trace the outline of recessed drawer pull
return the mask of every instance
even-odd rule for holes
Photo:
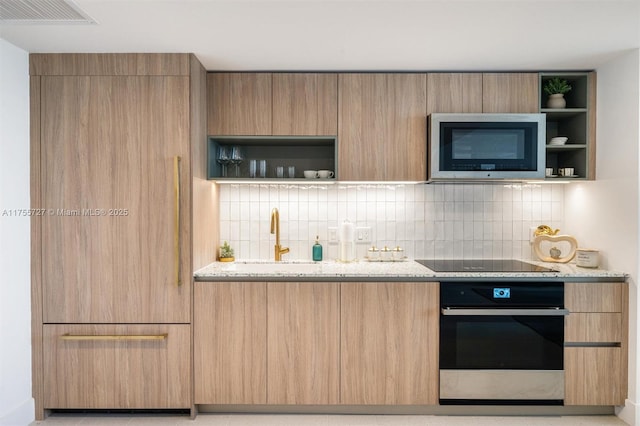
[[[449,316],[565,316],[569,315],[569,311],[566,309],[556,309],[552,308],[544,309],[476,309],[454,308],[446,308],[441,310],[442,315]]]
[[[597,348],[610,348],[612,347],[617,348],[621,347],[621,342],[565,342],[563,347],[577,347],[586,348],[590,347]]]
[[[164,340],[168,337],[168,333],[152,335],[72,335],[67,333],[59,336],[60,340],[85,340],[87,341],[91,340],[93,341],[98,340],[123,341],[148,340]]]

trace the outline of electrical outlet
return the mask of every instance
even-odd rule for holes
[[[356,242],[358,243],[367,244],[371,243],[372,239],[372,236],[371,227],[357,227],[356,230]]]
[[[336,244],[338,243],[337,232],[337,227],[329,227],[328,230],[328,242],[331,244]]]
[[[529,226],[530,243],[534,243],[535,239],[535,232],[537,228],[538,227],[532,226],[530,228]]]

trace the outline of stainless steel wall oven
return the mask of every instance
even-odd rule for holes
[[[562,405],[564,396],[563,346],[564,342],[564,316],[569,313],[564,308],[564,284],[560,282],[441,282],[440,348],[440,404],[511,404]]]

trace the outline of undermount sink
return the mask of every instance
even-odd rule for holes
[[[261,273],[265,274],[280,273],[294,274],[305,273],[312,273],[320,270],[321,266],[319,263],[308,261],[302,261],[266,262],[262,261],[258,262],[247,262],[237,261],[224,267],[228,271],[233,271],[239,273],[245,272],[248,273]]]

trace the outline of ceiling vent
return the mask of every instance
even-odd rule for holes
[[[97,22],[83,11],[71,0],[2,0],[0,3],[0,24],[30,24],[35,25],[58,24],[96,24]]]

